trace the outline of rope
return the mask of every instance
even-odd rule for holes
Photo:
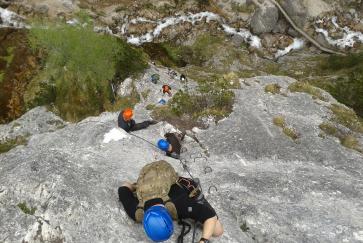
[[[132,133],[128,133],[131,135],[142,140],[147,143],[153,146],[153,147],[157,147],[155,148],[159,149],[155,144],[139,136]]]
[[[192,243],[196,242],[195,241],[196,229],[196,222],[194,219],[193,230]]]

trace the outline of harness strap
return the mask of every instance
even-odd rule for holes
[[[185,236],[189,233],[191,229],[191,225],[188,223],[180,219],[178,223],[180,225],[182,225],[182,230],[180,234],[177,239],[177,243],[183,243],[184,236]],[[187,230],[184,229],[187,227]]]

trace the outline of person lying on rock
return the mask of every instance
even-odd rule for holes
[[[127,132],[135,131],[147,128],[150,125],[156,124],[157,122],[158,121],[150,120],[144,121],[140,123],[136,123],[134,119],[132,119],[133,115],[133,111],[131,108],[127,108],[120,112],[120,113],[118,117],[118,126],[123,129]]]
[[[166,152],[166,155],[173,158],[178,159],[180,159],[181,147],[181,141],[184,139],[185,133],[167,133],[163,136],[167,139],[160,139],[157,144],[158,148]]]
[[[173,220],[192,219],[204,225],[201,239],[198,243],[208,243],[212,236],[217,237],[223,235],[223,227],[215,211],[209,203],[204,197],[196,182],[189,178],[179,177],[172,166],[165,161],[161,160],[145,165],[141,170],[137,182],[133,184],[129,182],[124,183],[118,190],[119,198],[128,216],[137,222],[142,223],[146,234],[152,241],[159,242],[168,240],[173,235]]]
[[[168,85],[164,84],[162,87],[162,91],[164,95],[165,94],[167,93],[169,97],[172,96],[171,89],[172,88]]]

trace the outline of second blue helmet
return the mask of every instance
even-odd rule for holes
[[[169,147],[170,143],[169,145],[169,142],[163,139],[160,139],[157,144],[158,148],[166,152],[168,151]]]

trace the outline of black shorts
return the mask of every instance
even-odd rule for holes
[[[138,199],[134,196],[134,194],[128,187],[124,186],[123,186],[118,189],[119,200],[121,201],[121,202],[126,212],[129,217],[136,221],[135,214],[137,207],[139,203]]]

